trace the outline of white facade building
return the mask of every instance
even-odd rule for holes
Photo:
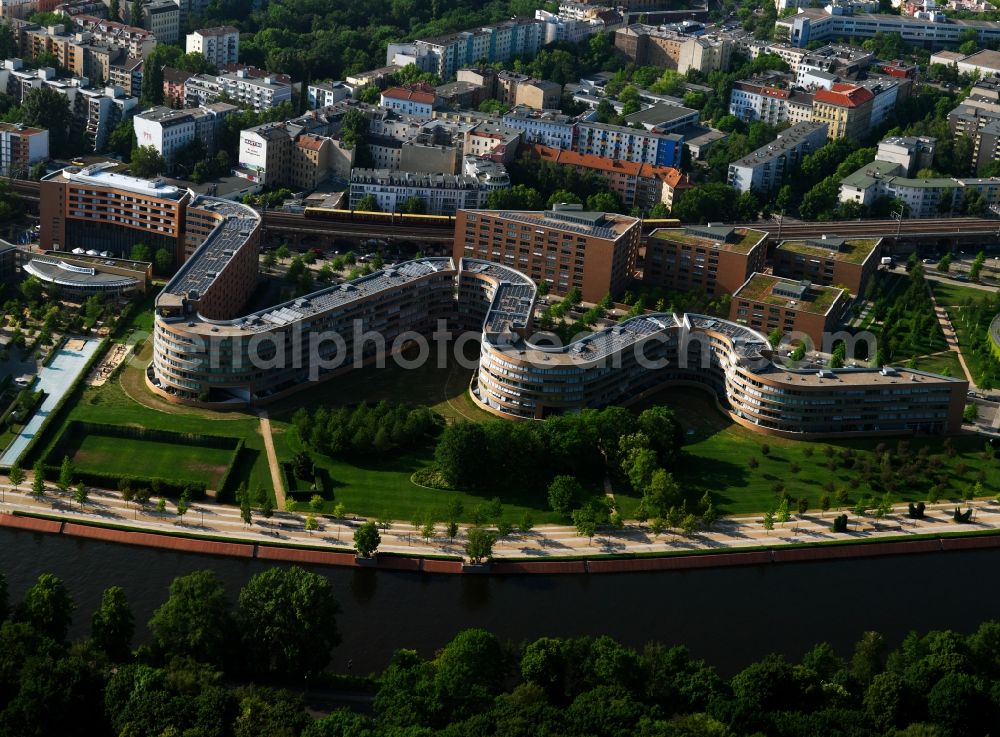
[[[197,136],[204,142],[209,155],[213,154],[216,149],[218,134],[227,116],[239,108],[227,103],[212,103],[214,104],[195,109],[177,110],[161,106],[154,107],[136,115],[133,123],[138,144],[142,146],[152,145],[163,156],[169,166],[173,166],[175,153]]]
[[[827,140],[827,124],[807,122],[797,124],[779,134],[776,140],[729,165],[728,184],[741,192],[752,191],[768,195],[782,185],[799,166],[803,158],[825,144]]]
[[[330,81],[307,85],[307,89],[308,109],[318,109],[331,106],[338,102],[352,95],[349,87],[340,81]]]
[[[215,75],[196,75],[185,81],[185,103],[187,107],[194,107],[217,101],[219,97],[225,94],[238,105],[252,108],[258,112],[292,100],[291,84],[280,82],[271,77],[258,78],[252,76],[242,69],[234,73]]]
[[[220,68],[228,64],[238,64],[239,48],[239,30],[232,26],[217,27],[197,30],[186,35],[186,53],[200,53],[213,65]]]

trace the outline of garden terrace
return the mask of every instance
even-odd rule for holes
[[[876,238],[856,239],[828,238],[824,237],[820,239],[794,240],[781,242],[776,248],[819,258],[829,258],[855,264],[862,264],[869,256],[881,240]]]

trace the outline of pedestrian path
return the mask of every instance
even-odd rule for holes
[[[44,391],[46,395],[42,404],[15,439],[11,443],[0,458],[0,466],[9,467],[19,460],[25,449],[41,428],[47,418],[70,389],[100,345],[101,341],[95,338],[89,339],[71,339],[64,348],[59,349],[49,365],[41,369],[34,389]]]
[[[286,499],[281,467],[278,461],[274,445],[269,416],[266,410],[261,409],[257,412],[260,419],[261,433],[263,437],[276,501],[276,507],[281,510],[285,509]]]

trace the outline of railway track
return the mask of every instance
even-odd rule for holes
[[[773,222],[741,223],[735,225],[762,230],[783,240],[797,238],[817,238],[823,235],[838,236],[872,236],[892,237],[897,234],[908,237],[961,236],[994,236],[1000,238],[1000,219],[965,217],[902,220],[881,220],[777,223]],[[263,214],[265,228],[273,233],[382,237],[447,242],[454,238],[451,227],[415,227],[411,224],[386,224],[312,219],[302,214],[266,210]],[[39,183],[31,180],[9,180],[12,189],[25,199],[37,201],[39,197]],[[651,224],[644,232],[653,228]]]

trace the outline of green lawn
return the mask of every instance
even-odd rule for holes
[[[919,357],[903,364],[899,364],[919,370],[939,374],[944,374],[960,378],[964,378],[964,374],[956,352],[952,351],[948,351],[940,354]]]
[[[448,491],[421,487],[410,481],[414,472],[432,464],[433,449],[428,447],[424,452],[399,455],[380,462],[365,466],[348,463],[313,453],[314,462],[328,471],[333,481],[333,499],[325,502],[324,511],[329,513],[337,503],[343,503],[348,513],[366,517],[387,517],[391,519],[410,521],[430,516],[443,521],[446,507],[457,497],[462,502],[464,510],[462,521],[469,521],[471,512],[478,506],[484,505],[494,496],[499,496],[504,504],[505,518],[516,524],[525,512],[530,512],[535,523],[563,523],[567,521],[550,510],[545,490],[507,488],[491,492]],[[287,449],[293,453],[302,448],[293,428],[289,428],[284,437]],[[595,498],[601,495],[601,490],[595,489],[591,491]],[[300,508],[304,510],[306,505],[300,503]]]
[[[774,507],[779,497],[773,486],[779,481],[791,497],[806,496],[812,508],[817,508],[827,480],[832,480],[836,489],[848,488],[852,505],[860,496],[882,496],[883,492],[861,483],[857,490],[850,489],[850,479],[859,477],[858,467],[865,458],[874,460],[873,450],[880,442],[895,450],[899,438],[842,440],[829,442],[808,442],[764,437],[733,423],[720,413],[706,393],[668,388],[649,403],[661,403],[673,407],[685,429],[684,458],[673,472],[691,504],[709,489],[723,511],[728,514],[756,513]],[[925,445],[932,457],[938,457],[942,467],[935,473],[946,480],[942,499],[961,498],[966,488],[974,484],[980,471],[985,473],[984,487],[987,491],[1000,489],[1000,464],[982,458],[983,439],[973,436],[962,436],[950,440],[957,452],[955,458],[946,458],[942,439],[907,438],[913,457]],[[911,487],[898,490],[894,495],[896,501],[927,499],[929,472],[915,479]],[[848,469],[840,460],[831,471],[825,449],[829,445],[836,453],[848,448],[856,451],[855,468]],[[771,452],[765,456],[761,450],[765,443]],[[751,457],[756,459],[758,468],[751,468]],[[798,472],[793,471],[792,463],[799,464]],[[959,464],[967,467],[959,474]]]
[[[86,472],[104,472],[116,474],[139,474],[146,477],[170,479],[185,482],[202,482],[209,488],[216,489],[232,459],[232,450],[139,439],[123,438],[88,433],[80,437],[69,438],[59,451],[69,456],[74,468]]]
[[[965,300],[980,301],[996,293],[996,290],[990,291],[943,281],[928,280],[932,286],[935,299],[940,306],[950,306],[962,304]]]
[[[450,421],[459,420],[481,421],[492,416],[475,405],[468,393],[472,372],[450,361],[447,367],[437,367],[435,358],[433,355],[419,368],[405,369],[399,366],[391,357],[387,359],[385,368],[363,367],[315,385],[269,406],[269,413],[273,417],[288,421],[296,409],[304,405],[309,406],[324,405],[330,407],[385,400],[389,402],[414,405],[421,404],[427,405]],[[468,345],[467,358],[478,358],[479,344]]]

